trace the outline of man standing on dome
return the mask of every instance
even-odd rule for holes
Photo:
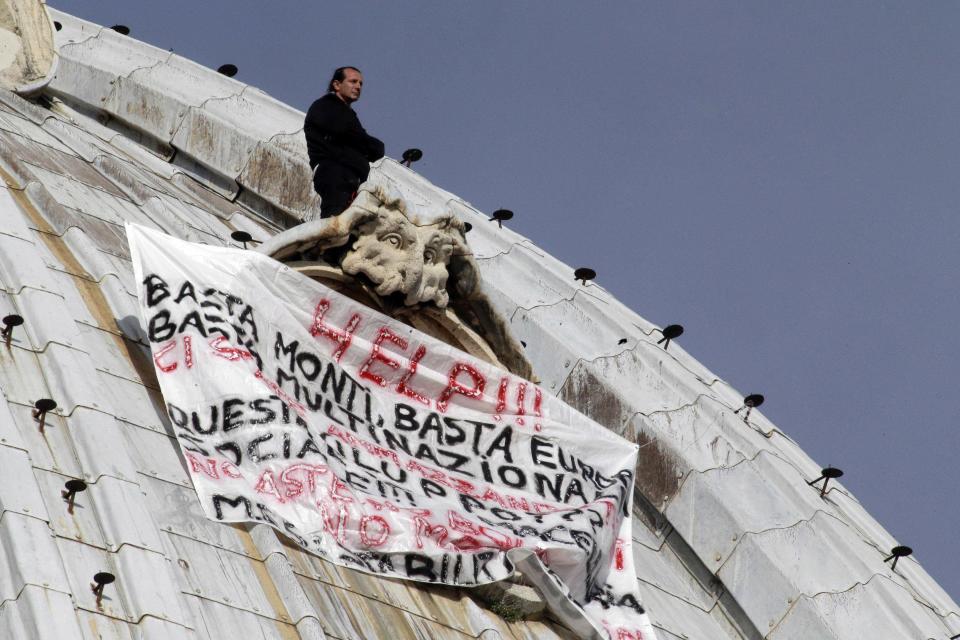
[[[384,143],[367,134],[350,105],[359,99],[363,83],[362,73],[354,67],[347,66],[336,69],[328,86],[328,93],[314,102],[307,113],[304,128],[307,143],[310,165],[314,172],[314,188],[321,197],[321,219],[339,215],[351,203],[360,184],[365,181],[369,173],[369,163],[384,157]]]

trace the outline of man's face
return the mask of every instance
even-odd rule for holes
[[[361,93],[363,82],[363,78],[361,73],[354,69],[349,68],[344,71],[345,76],[343,81],[334,81],[333,85],[335,94],[346,104],[350,104],[359,99]]]

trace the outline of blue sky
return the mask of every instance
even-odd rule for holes
[[[960,255],[960,3],[812,2],[477,2],[329,3],[166,0],[162,3],[60,0],[53,6],[103,25],[126,24],[132,36],[215,68],[228,61],[239,66],[239,78],[304,111],[323,91],[332,68],[346,63],[362,68],[367,82],[357,109],[367,130],[384,140],[394,158],[411,145],[425,150],[417,171],[487,212],[504,206],[517,212],[511,226],[567,263],[596,268],[599,283],[652,322],[684,324],[683,347],[737,389],[768,397],[762,411],[819,461],[845,470],[844,483],[894,536],[914,549],[919,560],[954,598],[960,597],[956,460],[960,449],[957,369]]]

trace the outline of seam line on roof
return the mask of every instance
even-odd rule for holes
[[[98,330],[124,339],[136,344],[149,348],[151,347],[140,339],[121,332],[123,331],[109,329],[95,324],[91,324],[81,319],[75,319],[76,323],[81,324],[92,329]]]
[[[39,373],[45,389],[50,390],[54,388],[49,382],[47,372],[47,363],[42,361],[35,353]],[[81,406],[87,406],[80,403],[73,406],[68,413],[64,413],[58,407],[48,413],[61,416],[65,418],[71,416],[76,409]],[[73,347],[65,347],[68,349],[82,353],[89,358],[91,356],[86,352],[82,351]],[[94,410],[100,410],[98,406],[89,406]],[[73,453],[76,455],[75,449],[71,444],[71,449],[74,449]],[[12,402],[8,398],[8,402]],[[109,413],[105,411],[103,413]]]
[[[216,545],[209,545],[215,548],[222,549],[228,553],[242,557],[250,561],[259,563],[269,577],[270,582],[275,582],[270,567],[268,566],[266,558],[261,559],[249,553],[238,553],[232,550],[223,548]],[[275,610],[281,617],[271,619],[289,622],[293,619],[286,606],[282,595],[278,591],[277,595],[280,599],[282,610]],[[236,607],[228,600],[221,600],[218,598],[207,596],[202,596],[199,592],[194,592],[194,594],[207,600],[235,608],[242,609],[249,612],[251,610],[244,607]],[[295,625],[301,621],[308,618],[315,618],[319,624],[320,619],[307,613],[291,623]],[[179,536],[181,537],[188,538],[202,544],[206,544],[203,542],[187,536]],[[254,549],[257,549],[256,544],[252,542],[252,537],[251,542]],[[265,592],[264,594],[269,601],[270,595]],[[259,573],[255,567],[254,569],[255,572]],[[259,614],[257,610],[252,612]],[[183,593],[189,593],[184,590]],[[262,585],[266,589],[266,585]],[[167,531],[172,534],[172,531]],[[273,606],[273,601],[270,606]]]
[[[179,622],[166,617],[159,616],[152,613],[144,613],[135,622],[127,620],[128,623],[138,627],[146,618],[152,618],[170,624],[196,632],[195,627],[191,626],[186,622]],[[189,615],[184,615],[185,620]]]
[[[95,278],[87,273],[78,273],[67,270],[65,267],[51,265],[47,265],[49,269],[74,277],[88,281],[95,284],[100,285],[109,277],[115,278],[123,291],[130,296],[136,298],[136,294],[128,290],[124,285],[120,276],[116,273],[112,271],[108,271],[102,274],[99,279]]]
[[[69,418],[79,408],[97,412],[108,416],[116,418],[115,415],[98,407],[94,407],[81,403],[77,403],[71,408],[69,412],[63,412],[64,407],[58,407],[47,414],[54,415],[65,418]],[[14,399],[6,398],[9,404],[20,406],[31,410],[35,407]],[[44,385],[48,384],[44,376]],[[41,374],[44,368],[40,366]],[[66,347],[71,349],[74,347]]]
[[[780,461],[793,469],[801,479],[807,482],[805,472],[790,461],[779,456],[776,451],[769,449],[758,448],[756,453],[749,457],[744,456],[742,460],[738,460],[732,464],[727,466],[721,465],[704,469],[690,469],[691,474],[695,473],[704,475],[713,471],[726,471],[750,462],[756,462],[759,457],[765,454]],[[838,491],[842,493],[847,493],[837,488],[840,483],[835,481],[833,486],[826,490],[828,494]]]
[[[171,439],[171,440],[175,440],[176,438],[168,433],[166,431],[163,427],[153,428],[133,422],[130,420],[117,416],[112,416],[113,418],[126,425],[153,433],[162,435]],[[148,473],[143,475],[149,475]]]
[[[771,527],[755,531],[745,531],[740,533],[737,541],[727,557],[714,574],[718,573],[734,553],[745,536],[749,535],[759,535],[770,531],[791,529],[800,524],[809,522],[820,513],[831,518],[852,531],[854,535],[866,544],[882,554],[887,553],[866,536],[854,522],[845,520],[845,515],[837,504],[832,506],[839,511],[834,514],[824,508],[819,507],[814,510],[809,517],[803,518],[792,524],[778,527]],[[701,471],[693,470],[685,476],[677,490],[676,495],[679,495],[690,477],[696,474],[702,475],[712,471],[724,471],[748,462],[755,462],[762,453],[777,459],[798,471],[801,478],[805,475],[790,461],[783,458],[775,452],[765,449],[760,449],[753,457],[746,457],[727,467],[715,467]],[[849,497],[848,493],[842,489],[832,488],[827,491],[827,495],[836,490],[842,494]],[[913,559],[907,558],[905,562]]]
[[[528,250],[536,256],[542,258],[548,258],[547,254],[539,249],[530,239],[521,237],[519,240],[511,241],[507,249],[489,256],[477,257],[474,259],[481,261],[492,260],[511,253],[516,248],[522,248]],[[475,209],[471,209],[488,222],[492,222],[486,215]]]
[[[323,584],[328,587],[340,590],[345,591],[359,597],[374,601],[405,613],[410,616],[424,620],[430,623],[465,635],[471,637],[469,633],[445,623],[386,601],[376,596],[362,593],[349,588],[340,586],[326,581],[318,577],[314,578],[296,570],[295,566],[291,564],[294,569],[294,573],[309,580]],[[488,630],[496,630],[489,627],[484,629],[481,633],[472,637],[478,637]]]
[[[244,83],[238,83],[241,85],[238,92],[223,96],[209,96],[205,98],[197,104],[188,106],[184,109],[184,115],[178,123],[175,132],[171,137],[171,141],[179,131],[187,117],[187,114],[192,110],[202,111],[204,109],[208,102],[217,101],[223,101],[241,96],[248,85]]]
[[[74,608],[93,614],[100,615],[113,620],[117,620],[129,626],[139,626],[144,619],[151,618],[195,632],[195,628],[188,625],[184,622],[179,622],[169,618],[162,617],[152,613],[143,613],[140,617],[135,619],[132,615],[128,616],[124,616],[121,614],[115,614],[107,613],[107,609],[99,610],[91,609],[81,604],[77,603]]]
[[[95,365],[95,370],[102,373],[140,386],[144,388],[163,393],[159,386],[154,386],[146,384],[144,381],[135,379],[121,374],[117,372],[111,371]]]
[[[163,54],[162,57],[151,64],[147,64],[140,66],[134,68],[123,75],[117,75],[115,79],[129,79],[130,75],[142,69],[146,69],[154,67],[167,61],[173,53],[166,51],[147,45],[146,50],[155,49]],[[67,43],[59,47],[61,52],[86,43],[93,39],[100,39],[101,35],[105,33],[106,29],[101,26],[99,31],[95,35],[80,42]],[[72,58],[61,53],[61,57],[66,59],[80,66],[90,69],[93,65],[81,62],[79,58]],[[113,87],[107,97],[107,101],[116,89],[115,81],[109,83]],[[92,67],[98,71],[105,71],[98,67]],[[140,42],[135,40],[139,44],[146,44]]]
[[[509,322],[513,323],[516,314],[522,311],[528,313],[537,309],[557,306],[563,303],[568,303],[573,304],[576,300],[577,294],[582,294],[591,297],[607,306],[609,303],[589,292],[583,289],[577,289],[571,296],[567,297],[564,295],[559,299],[555,301],[533,305],[529,307],[517,306],[509,318]]]
[[[936,610],[926,603],[917,599],[916,595],[902,585],[892,580],[887,576],[883,574],[874,572],[869,578],[864,581],[858,581],[847,588],[839,590],[828,590],[817,592],[813,594],[806,594],[802,593],[798,596],[784,615],[777,623],[774,628],[782,623],[787,617],[799,600],[804,599],[813,601],[820,597],[842,595],[860,587],[866,588],[873,580],[885,580],[895,587],[899,588],[906,592],[911,599],[919,605],[931,610],[938,618],[942,619],[946,618],[935,611]]]
[[[131,70],[124,75],[118,75],[116,80],[132,80],[132,75],[141,71],[150,70],[167,63],[172,55],[172,51],[165,51],[163,57],[158,59],[151,64],[147,64],[135,68]],[[117,83],[115,81],[110,83],[113,87],[110,96],[116,91]]]
[[[93,38],[97,38],[104,29],[104,27],[100,25],[96,25],[92,23],[86,23],[97,28],[97,30],[89,32],[83,35],[82,39],[68,42],[58,45],[56,43],[56,32],[54,37],[56,49],[59,51],[67,47],[77,46],[82,44]],[[75,17],[65,13],[63,13],[71,18]],[[53,18],[52,13],[49,17]]]
[[[0,235],[7,237],[25,241],[33,243],[32,242],[20,236],[0,230]],[[0,188],[4,188],[1,185]],[[29,225],[28,228],[29,230]]]
[[[194,542],[220,550],[224,552],[239,556],[248,559],[258,561],[265,562],[266,558],[262,558],[257,556],[242,552],[205,540],[190,535],[173,529],[171,525],[158,526],[157,530],[169,536],[173,536],[190,540]],[[165,482],[183,488],[183,486],[176,483],[172,483],[155,476],[147,476],[153,479]],[[215,522],[218,524],[224,524],[209,519],[205,514],[203,517],[204,521]],[[191,485],[190,490],[195,493],[195,491]]]
[[[82,40],[65,43],[57,47],[60,57],[72,61],[74,60],[62,54],[67,50],[75,48],[79,48],[83,45],[94,39],[99,39],[105,29],[106,28],[100,25],[96,25],[99,29]]]
[[[29,461],[30,450],[23,447],[13,445],[4,438],[0,443],[0,447],[10,448],[14,450],[24,452],[27,456]]]
[[[56,296],[65,302],[66,302],[66,297],[62,294],[56,291],[52,291],[44,288],[40,288],[29,284],[22,285],[20,289],[15,292],[10,289],[7,289],[0,281],[0,288],[10,296],[17,297],[21,294],[23,290],[28,289]]]
[[[718,568],[717,573],[723,568],[734,554],[742,541],[746,536],[758,537],[771,532],[794,529],[803,524],[813,524],[814,519],[821,515],[830,518],[852,530],[849,524],[845,522],[839,517],[823,508],[818,507],[807,517],[801,518],[790,524],[779,526],[774,526],[762,529],[751,531],[751,530],[739,532],[737,543],[731,550],[728,556]],[[865,543],[874,548],[880,553],[884,553],[872,544],[862,538],[856,530],[852,532]]]
[[[14,598],[10,598],[0,601],[0,611],[8,603],[17,602],[23,594],[27,587],[31,587],[63,594],[72,597],[72,593],[63,591],[47,586],[40,585],[29,582],[24,582]]]
[[[117,546],[112,543],[104,542],[103,546],[98,545],[83,539],[72,537],[63,536],[55,533],[55,537],[72,543],[79,544],[111,554],[118,555],[121,550],[125,547],[131,547],[138,550],[163,557],[164,559],[168,559],[165,553],[137,544],[130,542],[124,542]],[[117,479],[117,480],[134,484],[123,480]]]
[[[25,191],[29,185],[35,182],[42,185],[43,183],[31,173],[31,177],[26,182],[26,184],[21,184],[19,181],[11,182],[7,179],[4,180],[5,188],[15,191]],[[20,177],[15,171],[4,171],[4,178],[14,179]]]
[[[40,464],[35,464],[31,459],[31,468],[36,470],[70,479],[83,479],[88,485],[93,484],[97,484],[101,479],[108,478],[134,485],[142,491],[142,487],[136,482],[129,478],[120,477],[116,475],[108,473],[103,473],[95,477],[90,474],[85,472],[78,461],[78,467],[81,471],[81,475],[75,475],[65,472],[63,469],[44,466]],[[76,542],[82,542],[76,539],[58,535],[58,537]]]
[[[636,353],[638,347],[651,348],[657,349],[656,345],[637,339],[634,345],[611,354],[602,354],[589,358],[578,358],[573,364],[567,374],[560,383],[561,390],[565,385],[573,371],[581,364],[593,365],[605,360],[618,358],[628,353]],[[707,394],[702,393],[697,395],[693,402],[681,406],[673,409],[658,410],[647,413],[636,411],[625,419],[621,426],[626,426],[627,423],[638,415],[650,416],[659,413],[666,413],[691,406],[696,399]],[[711,388],[716,384],[723,381],[716,376],[709,383],[681,362],[671,356],[675,364],[692,375],[695,379],[705,386]],[[509,322],[513,322],[512,315]],[[520,310],[519,307],[513,314]]]
[[[299,621],[310,618],[315,619],[319,623],[322,621],[316,616],[307,614],[300,619],[296,623],[267,615],[261,612],[259,612],[229,603],[197,593],[183,590],[178,591],[181,595],[195,598],[209,602],[238,611],[242,611],[263,619],[295,627]]]
[[[626,426],[638,416],[649,418],[653,416],[662,414],[664,415],[673,413],[697,406],[701,399],[708,399],[716,402],[724,407],[732,410],[732,408],[720,399],[706,393],[699,393],[690,401],[672,408],[666,409],[658,409],[650,412],[636,411],[628,416],[624,421],[622,426]]]
[[[80,348],[75,345],[70,344],[54,339],[46,341],[43,345],[38,348],[33,347],[33,345],[25,346],[18,345],[15,341],[11,345],[11,347],[15,347],[38,355],[45,354],[50,345],[58,345],[87,355],[91,355],[89,351]]]
[[[131,263],[131,274],[132,272],[132,259],[123,255],[106,250],[94,244],[96,251],[120,260],[126,262]],[[71,229],[75,228],[89,236],[91,235],[84,229],[76,225],[72,225],[65,230],[64,234]],[[57,236],[48,232],[40,230],[36,231],[62,238],[64,235]],[[106,223],[106,224],[119,227],[120,226],[113,223]],[[80,212],[83,216],[89,215]],[[99,220],[101,219],[95,218],[95,219]]]
[[[69,230],[75,228],[86,234],[86,230],[77,223],[71,223],[66,225],[62,231],[58,233],[46,215],[41,214],[43,223],[49,228],[49,230],[42,228],[38,222],[31,220],[27,221],[27,227],[33,231],[57,238],[63,238]],[[117,222],[80,210],[65,204],[56,199],[52,193],[38,180],[32,180],[30,184],[36,182],[41,185],[53,201],[59,206],[77,215],[91,218],[99,222],[116,227],[122,227]],[[39,211],[42,207],[32,199],[26,188],[21,190],[24,194]],[[117,197],[107,192],[103,192],[110,196]],[[130,202],[134,206],[140,206]]]
[[[163,477],[158,474],[153,474],[138,469],[136,473],[145,477],[170,484],[182,488],[189,489],[195,491],[195,489],[188,479],[185,483]],[[173,533],[177,535],[182,535],[175,532],[164,529],[168,533]],[[228,551],[231,550],[215,545],[210,545],[218,548],[222,548]],[[181,536],[193,539],[189,536],[183,535]],[[197,540],[199,542],[203,542],[205,541]],[[166,436],[168,434],[161,434]],[[159,433],[154,431],[153,433]]]
[[[780,627],[782,623],[786,620],[797,606],[801,599],[805,598],[805,595],[801,594],[800,596],[792,599],[790,605],[781,617],[769,629],[769,630],[765,636],[766,637]],[[857,585],[853,585],[851,589],[855,587]]]
[[[659,537],[655,532],[651,534],[660,542],[659,546],[653,547],[635,537],[631,538],[632,543],[643,547],[646,549],[655,553],[661,553],[666,543],[666,539],[674,528],[665,521],[665,528]],[[631,517],[635,522],[639,522],[640,517],[631,513]],[[645,524],[641,523],[638,525],[650,529]]]
[[[714,598],[711,608],[706,610],[699,606],[689,602],[689,601],[674,594],[658,586],[644,582],[666,596],[683,601],[699,611],[703,612],[707,616],[715,623],[717,622],[713,618],[713,613],[720,605],[720,596]],[[685,632],[681,629],[671,630],[671,627],[662,621],[655,623],[651,620],[651,624],[664,630],[674,635],[685,636]],[[647,612],[652,618],[654,614],[650,610]],[[741,637],[738,632],[737,638]],[[722,606],[720,611],[723,612]]]
[[[22,284],[19,289],[8,288],[4,283],[0,282],[0,288],[9,295],[14,296],[18,296],[26,289],[30,289],[47,293],[53,294],[65,299],[65,297],[57,291],[52,290],[47,288],[41,284],[41,285]]]
[[[287,132],[278,132],[259,142],[257,146],[261,144],[267,144],[276,142],[277,138],[284,136],[293,136],[299,133],[303,133],[305,127],[301,126],[301,127],[293,131]]]
[[[543,251],[528,238],[523,238],[514,244],[516,244],[528,250],[532,253],[539,257],[543,258],[547,258],[549,257],[547,253]]]
[[[509,254],[513,251],[514,248],[521,245],[523,241],[516,241],[518,242],[513,242],[508,246],[506,250],[498,252],[488,256],[478,256],[474,253],[471,254],[478,263],[481,262],[493,260]]]
[[[731,407],[717,397],[702,393],[696,396],[694,400],[674,408],[654,411],[649,413],[638,411],[626,418],[620,429],[624,430],[639,416],[648,417],[660,414],[665,415],[680,411],[697,405],[701,399],[709,399],[733,411]],[[699,470],[690,469],[694,472],[701,473],[717,469],[729,469],[747,459],[751,460],[755,459],[757,454],[748,458],[738,447],[732,447],[745,458],[732,465],[726,466],[720,465]],[[775,451],[762,447],[763,441],[757,443],[758,454],[764,451],[768,452],[794,467],[803,477],[804,472],[791,461],[781,456]],[[643,445],[639,445],[641,449],[657,441],[659,437],[655,436],[648,442]],[[685,451],[696,444],[698,440],[694,440],[679,451]],[[765,437],[764,433],[746,423],[747,427]],[[732,446],[733,442],[723,434],[722,428],[720,435],[724,435],[726,442]],[[718,424],[716,418],[710,425]]]
[[[663,593],[667,596],[681,601],[698,610],[708,614],[717,606],[719,600],[719,596],[714,596],[703,590],[702,590],[711,604],[710,609],[705,609],[698,604],[692,601],[687,597],[674,593],[659,585],[637,576],[637,580],[652,588],[654,588]]]
[[[132,277],[133,265],[131,258],[126,256],[101,249],[88,231],[79,225],[75,224],[71,224],[66,227],[62,233],[58,234],[52,231],[33,226],[29,227],[38,233],[55,238],[60,238],[67,242],[70,238],[66,237],[71,229],[75,229],[89,239],[89,243],[94,246],[94,253],[99,253],[116,258],[126,263],[130,263],[129,268]],[[75,212],[79,215],[81,219],[86,218],[100,222],[110,227],[123,234],[123,239],[126,239],[126,232],[122,225],[84,212],[61,204],[64,208]],[[86,271],[82,264],[77,259],[77,266]],[[74,258],[78,257],[71,251]],[[111,263],[110,267],[117,266]],[[107,272],[114,274],[120,276],[114,272]],[[47,226],[50,226],[48,221]],[[72,237],[77,234],[72,234]]]
[[[4,89],[0,91],[0,103],[4,104],[14,111],[16,115],[22,116],[35,124],[40,125],[50,117],[49,111],[23,98],[11,91]],[[37,121],[33,116],[39,112],[45,115]]]
[[[24,146],[35,145],[51,151],[69,156],[71,155],[44,142],[28,136],[23,133],[0,127],[0,131],[6,136],[10,136],[21,139]],[[73,147],[65,143],[57,136],[33,121],[17,115],[15,117],[20,118],[32,126],[36,127],[68,149],[73,152],[73,158],[83,161],[85,160]],[[56,119],[52,114],[49,119]]]
[[[672,354],[664,347],[664,353],[670,355],[673,361],[700,381],[708,386],[711,386],[722,379],[711,371],[705,370],[714,377],[708,382],[702,378],[699,374],[691,369]],[[608,356],[599,356],[588,361],[592,362],[604,358],[615,357],[627,351],[633,351],[642,344],[657,347],[659,343],[651,343],[639,340],[633,346],[626,348],[619,353]],[[638,330],[640,334],[648,338],[652,338],[654,333],[662,333],[663,328],[654,326],[651,329],[647,330],[633,322],[630,323]]]
[[[52,529],[50,529],[49,520],[35,515],[18,511],[11,509],[3,509],[0,513],[0,522],[2,522],[5,515],[9,513],[14,515],[39,521],[45,524],[52,535]]]
[[[137,207],[139,205],[128,197],[119,186],[117,189],[122,195],[108,191],[101,186],[89,183],[78,177],[70,174],[63,173],[59,170],[36,163],[26,159],[21,160],[21,162],[31,168],[39,169],[62,177],[70,181],[75,182],[119,200],[124,200]],[[56,203],[67,206],[59,201],[40,179],[35,176],[30,182],[38,182]],[[85,164],[108,182],[114,184],[94,167],[92,162],[87,161],[78,155],[77,158]],[[88,213],[87,215],[101,219],[97,216]]]
[[[71,271],[69,266],[61,264],[46,264],[49,269],[95,283],[100,284],[109,276],[115,277],[120,283],[122,289],[135,298],[137,297],[136,292],[128,290],[123,284],[123,279],[117,269],[104,269],[102,273],[98,276],[91,274],[77,259],[77,265],[81,270],[75,271]],[[77,231],[86,237],[90,237],[88,233],[76,226]],[[46,234],[56,238],[62,238],[67,241],[66,234],[59,236],[52,234]],[[94,250],[100,253],[106,253],[95,247]],[[37,233],[45,233],[47,232],[37,229]],[[124,259],[118,256],[113,256],[123,261]],[[110,263],[109,267],[115,267],[116,265]],[[76,253],[72,257],[77,258]],[[131,272],[130,277],[134,276]]]
[[[756,531],[746,531],[739,535],[737,542],[723,562],[715,571],[715,575],[719,576],[719,573],[732,557],[743,540],[748,536],[758,536],[769,532],[792,529],[803,524],[810,524],[819,514],[831,518],[848,529],[865,544],[871,547],[883,556],[887,553],[865,537],[854,525],[845,521],[838,515],[822,509],[818,508],[807,518],[802,519],[790,525],[769,528]],[[874,570],[865,582],[858,581],[846,589],[829,591],[823,591],[812,594],[799,593],[803,597],[814,597],[824,594],[834,594],[845,593],[860,584],[867,584],[876,577],[883,578],[907,592],[913,600],[929,609],[941,617],[945,617],[937,611],[932,604],[926,601],[905,576],[898,576],[907,584],[901,584],[883,573]],[[907,558],[904,562],[912,560],[919,568],[919,563],[911,558]]]
[[[688,478],[695,474],[700,475],[705,475],[712,472],[718,472],[731,470],[743,464],[756,462],[761,455],[766,454],[782,462],[792,468],[797,472],[800,479],[805,479],[805,473],[790,461],[783,458],[773,451],[768,449],[758,448],[757,452],[751,456],[747,456],[740,452],[743,458],[730,465],[725,466],[721,465],[704,469],[692,469],[687,473],[677,489],[677,494],[679,494],[686,483]],[[825,493],[829,494],[836,490],[836,487],[832,487]]]
[[[661,349],[658,345],[642,340],[637,340],[634,345],[613,354],[602,354],[589,359],[579,358],[571,369],[571,373],[579,363],[596,364],[605,360],[612,360],[628,353],[639,354],[638,349],[654,349],[657,353]],[[711,388],[719,382],[724,382],[718,377],[714,376],[713,380],[708,382],[700,377],[698,373],[692,370],[668,352],[664,351],[675,365],[687,372],[706,387]],[[658,410],[647,413],[640,411],[636,411],[627,418],[625,424],[637,415],[643,415],[648,417],[657,413],[669,412],[677,409]],[[708,394],[700,393],[689,403],[676,408],[684,408],[693,404],[701,397]],[[656,329],[647,334],[641,330],[642,335],[649,337]]]
[[[751,456],[747,456],[737,448],[733,448],[744,457],[731,465],[720,465],[703,469],[690,469],[686,474],[677,491],[679,493],[688,477],[694,474],[704,474],[714,471],[724,471],[732,469],[746,462],[755,462],[761,454],[766,454],[782,462],[795,470],[800,478],[807,482],[805,472],[791,460],[787,459],[778,452],[769,448],[758,447],[757,452]],[[836,491],[852,499],[851,495],[839,482],[836,482],[826,491],[826,495]],[[657,441],[656,437],[649,442],[640,446],[641,449]],[[722,404],[722,402],[709,396],[703,395],[702,397],[710,399]],[[682,452],[697,442],[693,441],[680,451]],[[734,445],[728,439],[729,444]]]
[[[43,233],[58,238],[63,238],[67,231],[73,228],[76,228],[83,232],[84,230],[78,223],[72,222],[66,225],[60,233],[56,233],[55,231],[46,231],[41,229],[31,222],[27,224],[28,228],[33,231],[39,233]],[[63,203],[57,203],[65,208],[77,213],[82,213],[77,210],[62,204]],[[102,221],[99,217],[94,219]]]
[[[76,148],[82,136],[77,132],[84,131],[79,128],[74,120],[66,118],[64,114],[56,112],[51,109],[51,117],[44,121],[44,125],[40,125],[41,129],[60,143],[72,151],[80,159],[89,164],[93,164],[97,159],[106,153],[101,147],[95,144],[83,141],[83,143],[94,149],[94,153],[90,161]],[[63,125],[64,129],[61,132],[46,126],[47,120],[53,120]],[[63,133],[70,128],[76,129],[78,131],[67,134]],[[91,133],[83,132],[93,138],[100,138]]]

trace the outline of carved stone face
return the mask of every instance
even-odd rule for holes
[[[340,270],[347,275],[361,275],[374,285],[375,293],[381,297],[402,293],[406,307],[431,302],[441,309],[453,307],[442,312],[428,308],[418,310],[416,317],[427,318],[445,328],[442,333],[460,342],[450,343],[531,380],[535,380],[531,367],[506,323],[481,290],[479,270],[465,239],[465,224],[447,208],[431,213],[410,213],[401,198],[388,195],[385,187],[364,185],[354,202],[339,216],[307,222],[276,235],[256,249],[278,260],[288,261],[304,273],[322,263],[322,269],[333,269],[330,259],[346,248],[339,261]]]
[[[363,274],[376,285],[375,291],[380,297],[399,292],[405,294],[404,305],[433,302],[440,307],[445,307],[450,299],[446,289],[448,277],[448,264],[456,249],[463,246],[462,234],[450,220],[441,220],[420,226],[409,219],[400,200],[388,200],[376,209],[376,216],[356,228],[357,239],[342,261],[341,266],[344,272],[353,275]]]

